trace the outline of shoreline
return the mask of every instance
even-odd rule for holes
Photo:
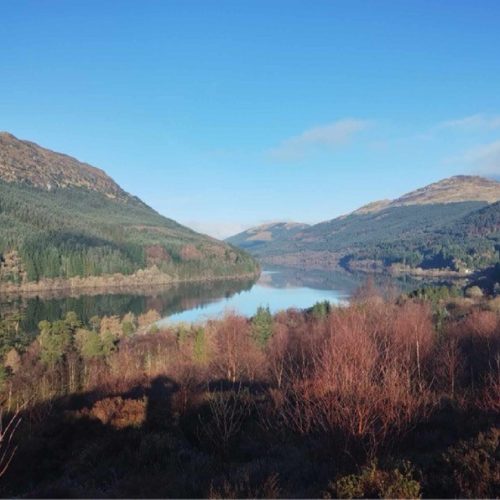
[[[393,268],[389,267],[388,272],[392,275],[397,276],[406,275],[410,275],[416,277],[440,278],[459,279],[466,279],[471,277],[473,273],[471,272],[466,272],[454,271],[446,269],[433,269],[411,268]]]
[[[257,280],[261,273],[260,267],[257,272],[240,274],[182,278],[174,277],[153,269],[140,270],[131,275],[116,274],[91,277],[76,277],[67,279],[55,278],[42,281],[19,284],[0,284],[0,297],[25,296],[37,296],[44,292],[49,294],[58,292],[73,293],[86,296],[85,291],[102,292],[112,293],[111,290],[116,290],[133,292],[138,290],[145,291],[171,286],[193,283],[206,283],[222,281],[232,281]],[[98,295],[98,293],[88,295]]]
[[[449,270],[450,269],[428,269],[405,267],[397,265],[383,266],[385,265],[363,265],[363,263],[355,262],[348,265],[342,265],[339,258],[335,255],[324,255],[318,251],[318,255],[313,255],[309,262],[307,256],[300,254],[292,254],[285,256],[264,257],[258,261],[262,264],[275,265],[296,269],[300,269],[312,271],[323,271],[327,272],[336,271],[343,271],[352,274],[360,273],[366,275],[384,275],[396,277],[409,276],[416,279],[420,278],[439,279],[461,280],[470,278],[474,273],[473,271],[465,272]]]

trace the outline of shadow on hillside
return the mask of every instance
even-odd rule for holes
[[[203,418],[211,426],[209,404],[201,398],[182,414],[177,400],[183,389],[177,382],[165,376],[158,376],[149,381],[136,384],[126,391],[91,391],[74,396],[57,398],[24,411],[22,425],[16,437],[20,445],[11,466],[0,483],[0,497],[22,496],[35,498],[94,497],[206,497],[213,494],[212,487],[236,476],[233,484],[242,484],[246,490],[228,491],[227,495],[269,496],[254,487],[276,474],[287,489],[283,494],[308,497],[320,494],[321,490],[344,467],[338,462],[342,450],[336,449],[326,431],[294,438],[290,432],[282,442],[277,435],[259,429],[253,416],[249,417],[231,452],[226,456],[221,455],[216,443],[205,441],[197,430]],[[437,457],[449,446],[468,435],[472,436],[492,425],[492,416],[464,410],[450,404],[444,405],[398,443],[398,455],[422,467],[436,467],[428,457]],[[267,385],[255,382],[232,382],[222,379],[197,386],[195,390],[201,396],[206,389],[213,393],[244,391],[255,400],[261,400]]]
[[[265,391],[269,388],[269,384],[265,382],[255,381],[239,381],[233,382],[226,379],[219,379],[217,380],[209,381],[205,387],[209,392],[214,393],[233,391],[247,391],[249,394],[254,395],[259,394]]]
[[[0,485],[0,497],[20,496],[43,498],[86,497],[160,497],[164,496],[185,497],[208,496],[212,479],[223,471],[217,464],[221,457],[215,449],[201,442],[200,421],[211,413],[209,406],[201,396],[207,390],[214,393],[244,390],[248,394],[256,395],[265,389],[266,383],[232,382],[222,379],[197,385],[193,391],[200,396],[196,404],[181,414],[178,401],[180,387],[178,383],[166,376],[158,376],[149,381],[140,382],[125,391],[97,390],[58,398],[38,404],[23,412],[21,426],[16,436],[19,446],[14,459]]]
[[[16,436],[18,448],[14,458],[0,485],[0,496],[21,496],[47,498],[117,496],[133,496],[133,478],[144,465],[154,467],[154,460],[145,453],[143,439],[156,433],[167,436],[172,426],[172,397],[178,390],[178,384],[167,377],[155,377],[150,383],[138,384],[123,392],[97,390],[71,396],[58,398],[35,405],[22,413],[22,421]],[[119,493],[114,492],[118,483],[128,483],[130,478],[130,484],[124,489],[118,488]],[[162,496],[160,486],[157,492],[151,491],[149,496]],[[138,496],[147,495],[147,489],[141,487]]]

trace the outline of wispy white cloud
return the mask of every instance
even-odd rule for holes
[[[349,142],[355,134],[364,130],[370,126],[372,122],[368,120],[346,118],[335,122],[305,130],[301,134],[285,139],[276,147],[269,151],[270,156],[274,159],[285,161],[301,159],[311,148],[320,147],[335,148],[340,146]]]
[[[426,142],[441,139],[443,135],[451,136],[453,134],[457,135],[466,133],[485,134],[500,128],[500,115],[496,114],[477,113],[469,116],[446,120],[435,123],[427,128],[416,132],[408,136],[397,137],[384,140],[380,140],[371,144],[375,147],[386,146],[390,144],[406,145],[421,142]]]
[[[438,124],[434,128],[434,130],[443,130],[447,129],[462,130],[475,130],[479,129],[488,130],[492,130],[500,128],[500,115],[495,115],[480,113],[477,114],[457,119],[444,121]]]
[[[477,173],[490,174],[495,175],[500,173],[500,140],[496,140],[496,141],[469,149],[464,152],[460,155],[449,158],[445,163],[462,163],[471,166]]]
[[[500,174],[500,140],[498,140],[493,142],[473,149],[467,152],[465,156],[465,160],[479,168],[480,172],[494,174]]]

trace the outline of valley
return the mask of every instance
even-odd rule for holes
[[[340,267],[352,271],[387,273],[396,275],[407,274],[434,277],[462,278],[495,264],[499,261],[500,235],[500,182],[472,176],[456,176],[436,183],[407,194],[395,200],[372,203],[344,216],[309,226],[303,225],[291,231],[269,232],[268,226],[253,228],[225,240],[246,250],[265,263],[319,269],[332,269]]]
[[[500,2],[493,0],[447,2],[344,0],[289,1],[179,0],[147,1],[13,0],[1,2],[0,115],[0,498],[261,499],[500,499]]]

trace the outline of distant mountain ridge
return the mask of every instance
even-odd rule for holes
[[[455,176],[432,184],[392,200],[385,200],[371,203],[349,214],[319,223],[292,233],[281,233],[278,237],[252,245],[247,236],[254,233],[252,229],[228,239],[247,250],[264,262],[302,267],[329,268],[340,266],[352,269],[369,271],[415,269],[427,272],[447,271],[466,273],[498,262],[500,245],[500,182],[475,176]]]
[[[147,285],[192,280],[255,275],[258,271],[257,263],[244,252],[212,238],[195,232],[159,214],[136,197],[127,193],[103,171],[63,154],[53,152],[30,142],[20,140],[8,133],[0,133],[0,290],[23,288],[33,290],[40,289],[34,284],[43,282],[43,287],[116,286],[126,283]]]
[[[283,238],[288,238],[293,236],[304,229],[311,227],[307,224],[294,222],[272,222],[253,227],[234,236],[226,239],[226,242],[244,249],[255,248],[266,243]]]
[[[388,208],[401,206],[445,203],[453,203],[471,201],[483,201],[489,203],[493,203],[500,200],[500,182],[477,176],[458,175],[445,179],[408,193],[394,200],[384,200],[373,202],[358,209],[353,213],[365,213],[376,212]]]

